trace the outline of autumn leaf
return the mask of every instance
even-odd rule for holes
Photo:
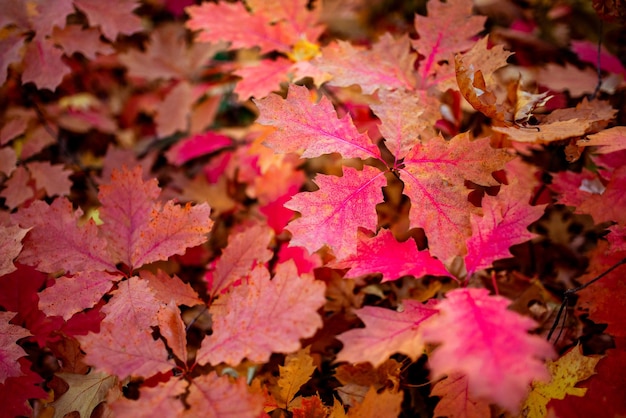
[[[357,252],[357,233],[359,226],[372,231],[376,229],[377,218],[375,205],[382,201],[382,187],[387,184],[383,172],[366,165],[361,172],[346,166],[342,177],[318,174],[315,180],[320,189],[314,192],[299,193],[286,203],[285,207],[301,213],[301,217],[289,223],[286,228],[294,235],[290,244],[305,247],[311,254],[326,244],[332,249],[337,258],[341,259]]]
[[[520,404],[528,392],[530,382],[534,380],[547,380],[549,376],[544,364],[543,360],[554,356],[553,348],[548,342],[537,336],[528,335],[528,331],[537,325],[532,320],[506,309],[511,301],[499,296],[490,296],[487,289],[454,289],[447,293],[446,298],[436,306],[440,313],[421,326],[422,339],[429,343],[440,343],[428,360],[434,379],[460,371],[467,376],[470,395],[490,400],[513,412],[519,411]]]
[[[279,389],[280,402],[283,402],[286,409],[294,399],[296,394],[304,384],[310,380],[312,375],[316,368],[313,363],[313,359],[310,354],[310,347],[307,347],[290,354],[285,359],[285,366],[279,366],[279,377],[277,383]]]
[[[57,373],[57,376],[69,384],[69,389],[50,405],[54,407],[54,418],[63,417],[67,414],[75,411],[79,413],[81,417],[89,417],[95,408],[106,399],[107,393],[118,381],[116,377],[103,372],[92,371],[84,375],[68,373]]]
[[[365,94],[371,94],[380,89],[400,89],[413,90],[415,85],[414,63],[418,55],[411,51],[409,38],[405,35],[395,39],[390,33],[385,33],[372,45],[371,49],[364,49],[353,46],[348,42],[339,40],[323,48],[321,57],[317,58],[314,62],[319,69],[329,74],[332,78],[328,81],[329,85],[346,87],[357,84]]]
[[[380,230],[378,235],[370,237],[360,230],[358,234],[357,250],[355,254],[331,264],[335,268],[349,268],[345,277],[356,277],[367,274],[382,273],[383,277],[382,282],[394,280],[406,275],[412,275],[418,278],[425,275],[450,276],[442,262],[430,256],[428,250],[418,251],[415,242],[410,239],[404,242],[398,242],[390,230]]]
[[[532,384],[532,389],[526,400],[522,409],[524,417],[535,418],[544,418],[547,414],[547,405],[551,399],[564,399],[566,395],[582,397],[585,393],[586,389],[575,387],[577,383],[586,380],[594,374],[594,369],[602,357],[598,356],[583,356],[581,346],[577,345],[564,354],[556,362],[548,361],[547,366],[551,376],[550,383],[545,383],[537,382]]]
[[[446,61],[451,67],[454,60],[454,54],[470,49],[475,43],[472,37],[482,30],[487,16],[473,15],[472,10],[474,6],[473,2],[466,0],[459,0],[443,2],[434,0],[427,3],[427,16],[415,15],[414,25],[419,35],[419,39],[411,41],[413,47],[426,58],[420,64],[419,71],[424,84],[430,76],[435,78],[433,84],[440,83],[446,77],[455,76],[452,70],[446,71],[442,74],[436,74],[439,61]],[[454,30],[450,30],[453,26]]]
[[[197,134],[180,140],[164,154],[169,162],[177,166],[181,166],[192,159],[204,156],[223,149],[232,145],[233,141],[227,136],[210,131],[201,134]]]
[[[274,50],[284,52],[289,52],[289,40],[282,34],[280,26],[270,24],[265,16],[248,13],[243,4],[238,2],[234,3],[221,2],[219,3],[204,3],[200,5],[189,6],[185,9],[190,18],[185,24],[191,31],[199,31],[196,40],[203,42],[211,42],[216,43],[222,41],[230,42],[230,49],[259,47],[262,54]]]
[[[15,312],[0,312],[0,383],[4,383],[8,377],[16,377],[22,375],[20,365],[17,361],[20,357],[24,357],[27,354],[22,347],[16,344],[17,340],[27,337],[31,335],[29,331],[17,325],[10,324],[9,321],[15,317]]]
[[[158,311],[164,303],[155,298],[154,293],[149,287],[148,282],[137,277],[133,277],[125,281],[120,282],[116,291],[112,292],[113,297],[101,310],[107,315],[102,322],[100,332],[77,337],[83,349],[87,354],[84,362],[95,366],[99,369],[123,379],[129,376],[139,376],[148,377],[160,372],[165,372],[173,368],[175,364],[168,356],[166,348],[162,341],[153,339],[151,327],[158,325]]]
[[[434,409],[434,417],[463,418],[480,418],[490,416],[490,412],[489,403],[483,400],[475,398],[469,393],[468,380],[466,376],[457,372],[450,375],[436,383],[431,390],[431,396],[437,396],[441,398]]]
[[[66,320],[70,319],[73,315],[81,311],[95,306],[98,302],[112,287],[115,282],[120,280],[122,276],[99,271],[87,271],[78,273],[72,276],[65,276],[58,278],[53,286],[48,287],[39,293],[39,308],[49,316],[61,316]]]
[[[540,218],[544,211],[545,205],[530,206],[529,201],[531,197],[530,193],[517,185],[513,185],[502,186],[500,193],[494,197],[486,195],[482,198],[483,216],[472,214],[471,219],[473,235],[467,240],[468,253],[465,258],[466,269],[468,277],[478,270],[490,267],[493,261],[513,256],[508,248],[531,238],[535,235],[528,231],[528,225]]]
[[[115,264],[110,261],[107,252],[107,241],[98,235],[98,229],[94,221],[90,220],[80,227],[77,223],[83,213],[80,209],[75,212],[70,201],[65,198],[58,198],[50,206],[42,201],[36,201],[27,208],[16,213],[15,218],[22,227],[32,228],[24,240],[24,248],[17,260],[24,264],[36,267],[39,271],[50,272],[66,271],[70,273],[91,270],[112,271],[116,270]]]
[[[91,26],[99,26],[105,37],[112,41],[116,40],[118,34],[129,35],[142,30],[142,26],[140,18],[133,13],[134,9],[140,6],[136,0],[118,0],[113,8],[96,0],[74,0],[75,6],[87,15]]]
[[[198,245],[206,241],[206,235],[211,229],[213,222],[210,218],[210,207],[206,204],[179,206],[170,201],[163,204],[155,201],[160,192],[156,179],[147,182],[143,181],[141,168],[137,167],[133,170],[113,171],[110,183],[100,187],[99,198],[102,204],[100,214],[105,226],[101,229],[107,241],[112,260],[124,263],[132,268],[160,260],[164,260],[175,254],[183,254],[186,248]]]
[[[418,331],[422,323],[437,313],[433,303],[424,305],[417,301],[404,299],[401,310],[397,311],[370,306],[366,306],[359,310],[355,310],[355,314],[364,322],[365,328],[352,329],[336,337],[343,343],[344,347],[337,355],[337,361],[346,361],[354,363],[369,362],[376,366],[384,362],[388,357],[397,352],[404,354],[415,360],[423,353],[424,343],[422,336]]]
[[[266,263],[272,257],[272,253],[268,248],[273,235],[271,229],[262,225],[254,225],[241,232],[234,234],[229,237],[229,242],[221,256],[214,265],[213,271],[209,271],[205,278],[208,284],[208,290],[213,297],[221,293],[234,285],[237,280],[240,280],[248,276],[256,265]]]
[[[31,363],[25,358],[20,358],[16,362],[21,371],[20,376],[6,378],[5,382],[0,384],[0,401],[3,407],[3,413],[10,417],[21,416],[32,416],[33,412],[29,399],[46,399],[49,394],[40,386],[44,381],[42,377],[31,370]]]
[[[324,304],[324,284],[306,275],[299,277],[293,260],[277,266],[275,277],[271,281],[266,267],[258,266],[252,270],[247,284],[234,288],[231,292],[220,298],[220,303],[212,304],[209,311],[214,318],[212,334],[204,339],[197,355],[197,363],[202,364],[208,363],[215,365],[224,362],[231,365],[238,365],[245,357],[252,361],[265,362],[273,352],[290,353],[300,348],[300,338],[310,337],[323,324],[316,310]]]
[[[181,415],[186,418],[196,417],[200,415],[210,418],[242,418],[259,416],[263,409],[263,399],[260,395],[251,393],[246,384],[245,379],[241,378],[233,382],[226,376],[219,377],[214,372],[194,378],[189,385],[189,394],[186,399],[186,403],[191,407]]]
[[[362,403],[351,408],[348,413],[347,417],[370,418],[391,418],[396,417],[400,414],[403,397],[403,392],[398,392],[394,393],[390,391],[384,391],[380,394],[371,386]]]
[[[500,184],[493,178],[492,173],[503,168],[505,163],[512,158],[504,151],[491,148],[487,138],[470,141],[468,134],[460,134],[448,141],[440,137],[415,145],[403,161],[403,168],[399,168],[400,177],[404,184],[404,192],[411,200],[409,218],[411,226],[423,228],[428,236],[430,253],[445,262],[457,255],[463,255],[466,251],[464,241],[471,236],[470,214],[477,210],[467,199],[468,191],[464,184],[464,180],[487,186]]]
[[[10,273],[16,270],[13,261],[19,254],[22,249],[22,245],[21,241],[29,230],[27,229],[23,229],[15,225],[0,225],[0,251],[2,252],[3,256],[0,262],[0,276]]]
[[[276,130],[269,134],[264,143],[278,153],[301,152],[301,158],[310,158],[335,152],[341,153],[344,158],[381,158],[378,149],[365,134],[359,132],[354,125],[349,114],[338,120],[334,107],[327,97],[322,96],[318,103],[313,103],[308,89],[302,86],[290,85],[287,98],[283,99],[274,93],[263,99],[254,101],[260,112],[257,123],[276,127]]]
[[[114,416],[122,418],[147,418],[154,417],[156,413],[165,416],[181,416],[185,408],[180,398],[186,391],[188,384],[184,379],[172,378],[166,382],[161,382],[154,387],[144,387],[140,388],[140,396],[138,400],[133,400],[122,397],[108,404],[108,408],[113,412]]]
[[[465,99],[477,110],[489,117],[501,123],[507,121],[511,123],[513,118],[512,109],[507,109],[501,104],[497,103],[498,99],[495,93],[495,85],[494,72],[507,64],[506,59],[513,54],[505,51],[502,45],[495,45],[491,49],[487,49],[487,36],[480,40],[468,51],[463,54],[456,54],[455,59],[456,77],[459,88]]]
[[[606,154],[626,149],[626,127],[622,126],[616,126],[588,136],[584,139],[579,140],[575,143],[580,147],[594,147],[593,152],[596,154]]]

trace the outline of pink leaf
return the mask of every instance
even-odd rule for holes
[[[503,168],[505,163],[512,158],[504,151],[490,148],[488,138],[470,141],[468,134],[461,134],[446,142],[440,137],[432,139],[422,144],[416,144],[404,160],[404,168],[400,169],[400,175],[405,187],[404,192],[411,200],[409,218],[412,227],[420,227],[424,229],[428,238],[430,252],[446,263],[450,257],[465,254],[465,241],[471,234],[469,214],[477,210],[467,200],[468,190],[464,184],[464,180],[487,186],[500,184],[493,178],[491,173]]]
[[[457,0],[442,2],[438,0],[433,0],[427,4],[428,16],[415,15],[414,25],[419,35],[418,39],[411,41],[413,47],[426,58],[420,64],[419,70],[423,80],[432,75],[437,63],[446,60],[450,65],[450,77],[454,78],[454,54],[468,50],[474,45],[475,41],[472,37],[482,30],[487,17],[472,15],[474,4],[472,0]]]
[[[0,312],[0,384],[5,382],[8,377],[15,377],[23,375],[21,371],[20,365],[16,360],[27,355],[23,348],[16,344],[17,340],[27,337],[31,335],[29,331],[19,326],[8,323],[16,315],[15,312]]]
[[[290,353],[300,348],[300,339],[312,336],[317,329],[322,326],[322,321],[317,311],[325,302],[325,286],[323,282],[315,280],[309,276],[299,277],[294,263],[290,261],[277,266],[275,277],[271,280],[268,272],[264,266],[258,266],[252,271],[248,283],[235,288],[218,302],[211,306],[210,313],[214,319],[212,335],[205,337],[197,356],[198,363],[216,365],[223,362],[232,365],[237,365],[245,358],[257,362],[266,362],[272,353]]]
[[[137,167],[133,170],[113,171],[110,184],[101,186],[99,196],[102,206],[101,217],[107,226],[102,230],[109,243],[109,248],[114,259],[134,268],[159,260],[165,260],[175,254],[183,254],[186,248],[198,245],[206,241],[206,235],[210,230],[213,222],[210,218],[210,209],[206,203],[193,207],[189,204],[183,207],[177,206],[170,200],[163,205],[154,202],[160,190],[155,179],[143,183],[141,167]]]
[[[103,295],[110,290],[114,282],[119,280],[123,277],[119,275],[113,275],[99,271],[89,271],[79,273],[71,277],[61,277],[57,279],[54,285],[43,290],[39,295],[39,308],[49,316],[61,316],[67,321],[76,313],[94,306],[99,302]]]
[[[546,205],[530,206],[529,201],[531,196],[521,185],[513,184],[508,186],[503,186],[499,194],[495,197],[486,195],[482,200],[483,216],[471,214],[471,221],[473,234],[467,241],[468,254],[465,258],[468,278],[478,270],[490,267],[493,261],[512,256],[509,250],[511,246],[531,239],[535,234],[528,232],[528,225],[540,218],[544,211]]]
[[[21,61],[21,55],[20,51],[24,43],[24,37],[13,34],[8,34],[6,38],[0,39],[0,85],[4,84],[7,78],[9,65],[13,63]],[[0,141],[0,143],[4,143],[4,141]]]
[[[213,42],[226,41],[231,43],[230,49],[259,47],[262,54],[275,50],[287,52],[291,49],[283,37],[278,26],[272,25],[262,16],[249,14],[242,3],[232,3],[220,2],[219,4],[211,3],[205,3],[195,6],[190,6],[185,9],[190,18],[185,25],[192,31],[201,30],[196,39],[202,42]]]
[[[62,196],[69,195],[72,182],[69,177],[73,172],[65,168],[63,164],[56,164],[54,165],[49,162],[44,162],[34,161],[27,164],[27,167],[32,177],[35,181],[37,189],[44,189],[49,197],[57,195]]]
[[[354,312],[364,322],[365,328],[352,329],[338,336],[344,347],[338,354],[337,361],[347,361],[352,363],[369,362],[377,367],[395,353],[405,354],[415,360],[423,354],[424,342],[418,330],[423,322],[437,313],[433,303],[425,305],[415,300],[403,300],[402,309],[398,311],[370,306],[366,306]]]
[[[23,229],[18,226],[10,225],[11,226],[0,225],[0,252],[3,256],[0,260],[0,276],[10,273],[16,270],[16,268],[13,263],[13,260],[18,256],[22,249],[22,240],[28,231],[27,229]]]
[[[320,189],[315,192],[305,192],[295,195],[284,207],[300,212],[302,216],[288,224],[287,229],[294,235],[290,244],[305,247],[311,254],[326,244],[332,248],[337,258],[342,259],[357,251],[357,231],[360,226],[371,231],[375,230],[377,223],[376,204],[382,201],[382,187],[386,185],[386,180],[383,172],[366,165],[361,172],[345,166],[343,177],[339,177],[327,175],[317,175],[315,180]]]
[[[622,126],[616,126],[588,136],[584,139],[578,140],[575,144],[581,147],[587,147],[591,146],[596,147],[593,151],[596,154],[606,154],[626,149],[626,127]]]
[[[442,262],[430,256],[428,250],[418,251],[415,242],[411,239],[404,242],[398,242],[390,230],[380,230],[379,235],[371,237],[359,230],[356,254],[332,264],[334,268],[349,268],[346,277],[356,277],[367,274],[382,273],[383,277],[383,282],[397,279],[406,275],[412,275],[419,278],[425,275],[450,276]]]
[[[175,134],[177,132],[185,132],[188,130],[190,113],[195,100],[192,94],[192,86],[187,81],[181,81],[172,88],[164,99],[157,104],[155,121],[156,125],[157,136],[161,138]]]
[[[413,90],[415,85],[414,65],[417,55],[410,48],[409,39],[407,35],[395,39],[389,33],[385,33],[379,39],[369,50],[357,48],[344,41],[338,41],[322,49],[322,56],[313,61],[320,70],[329,73],[333,78],[327,83],[334,86],[347,87],[353,85],[359,85],[363,93],[371,94],[380,89],[392,90],[397,89]]]
[[[12,209],[19,206],[28,200],[34,197],[34,190],[29,186],[30,176],[25,167],[20,165],[13,171],[12,175],[5,183],[5,187],[0,193],[0,197],[5,198],[5,205]]]
[[[151,326],[156,326],[158,322],[157,314],[161,304],[155,297],[147,282],[136,277],[132,277],[128,280],[120,282],[118,290],[113,292],[113,297],[101,311],[107,315],[101,324],[100,332],[77,337],[83,350],[87,353],[85,362],[117,376],[121,379],[131,376],[139,376],[148,377],[160,372],[165,372],[176,366],[173,360],[168,360],[168,354],[165,346],[162,341],[153,339]]]
[[[182,416],[185,408],[180,398],[185,392],[188,385],[187,381],[177,378],[172,378],[166,382],[160,382],[156,387],[141,387],[139,399],[133,400],[123,397],[118,398],[113,402],[107,404],[115,417],[120,418],[151,418],[156,415],[173,417],[178,416]]]
[[[194,135],[190,137],[184,138],[179,141],[164,154],[169,162],[177,166],[180,166],[192,159],[207,155],[232,145],[233,141],[227,136],[209,131],[204,133]]]
[[[76,7],[86,14],[89,20],[90,26],[99,26],[105,37],[112,41],[116,40],[118,34],[129,35],[142,30],[142,26],[140,18],[132,13],[134,9],[138,7],[139,3],[135,0],[117,0],[114,7],[107,3],[104,3],[98,0],[73,0]]]
[[[490,296],[487,289],[467,289],[456,289],[447,293],[446,298],[437,305],[440,314],[421,327],[424,341],[441,345],[435,349],[429,360],[434,379],[457,372],[467,375],[469,389],[472,396],[485,398],[500,405],[513,413],[518,412],[520,403],[525,397],[533,380],[548,380],[549,376],[543,360],[554,356],[553,348],[547,341],[539,337],[527,333],[537,325],[531,319],[506,309],[511,301],[499,296]]]
[[[214,371],[208,374],[199,376],[191,381],[189,388],[189,394],[186,399],[186,403],[190,405],[190,409],[186,410],[182,417],[187,418],[202,416],[208,418],[237,418],[258,417],[263,411],[263,396],[251,393],[244,379],[240,378],[233,382],[226,376],[219,377]]]
[[[381,158],[378,149],[365,134],[358,132],[349,115],[339,119],[330,101],[324,95],[318,103],[312,103],[309,90],[302,86],[290,85],[287,98],[283,99],[274,93],[263,99],[254,101],[260,111],[258,123],[278,128],[267,137],[265,144],[278,153],[285,153],[302,151],[302,158],[310,158],[336,152],[341,153],[344,158]]]
[[[257,225],[249,228],[230,237],[228,244],[221,256],[216,263],[214,271],[207,273],[208,291],[212,296],[217,295],[230,287],[237,281],[248,276],[256,265],[265,263],[270,260],[273,254],[268,248],[273,235],[271,229],[265,226]]]
[[[63,63],[61,59],[63,52],[54,45],[52,41],[48,39],[39,41],[35,40],[28,44],[26,50],[24,57],[24,71],[22,75],[22,83],[33,82],[39,89],[47,89],[54,91],[61,83],[65,75],[71,72],[70,68]]]
[[[177,276],[171,277],[166,273],[159,269],[155,274],[143,269],[140,273],[140,277],[147,281],[156,298],[164,303],[168,303],[173,300],[176,305],[185,305],[189,307],[203,303],[194,289],[187,283],[183,283]]]
[[[24,240],[24,248],[18,259],[21,263],[32,266],[43,272],[51,272],[66,271],[71,273],[96,270],[111,271],[117,270],[115,264],[108,260],[106,246],[106,241],[98,235],[97,227],[92,219],[81,226],[77,226],[77,221],[83,215],[81,210],[74,211],[71,203],[65,198],[58,198],[49,206],[42,201],[35,201],[26,209],[21,210],[14,216],[22,227],[33,227]]]
[[[279,57],[275,60],[263,59],[252,65],[244,66],[233,73],[241,78],[235,88],[234,92],[238,94],[240,100],[246,100],[252,97],[259,99],[264,97],[273,91],[279,90],[281,82],[287,82],[287,73],[294,63],[286,58]]]
[[[97,58],[97,54],[108,55],[115,52],[112,46],[101,41],[101,34],[99,30],[95,28],[89,28],[85,29],[80,25],[67,25],[64,29],[54,28],[52,38],[56,44],[60,44],[68,57],[75,53],[82,53],[85,57],[93,60]]]
[[[181,313],[179,309],[173,301],[171,301],[160,309],[157,315],[159,330],[167,342],[174,355],[184,362],[186,362],[188,358],[187,354],[186,327],[181,317]]]

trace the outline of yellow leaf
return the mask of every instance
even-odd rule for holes
[[[522,410],[522,416],[526,418],[544,418],[547,414],[547,405],[551,399],[557,399],[562,400],[567,395],[582,397],[586,392],[586,388],[580,388],[574,387],[577,383],[587,379],[595,373],[595,367],[602,356],[583,356],[581,346],[575,346],[555,362],[548,361],[547,365],[551,375],[551,380],[549,383],[535,382],[532,385],[532,389],[526,401]]]
[[[379,394],[374,387],[370,387],[370,388],[361,404],[351,407],[348,413],[348,417],[369,418],[396,418],[400,414],[403,397],[403,392],[397,392],[385,391]]]
[[[285,358],[285,366],[280,366],[279,369],[280,376],[278,380],[278,386],[280,389],[279,395],[287,407],[304,383],[308,382],[315,369],[312,358],[309,353],[311,347],[307,347],[289,355]]]

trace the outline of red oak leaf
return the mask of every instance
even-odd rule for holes
[[[345,87],[353,85],[360,85],[362,93],[371,94],[380,89],[392,90],[397,89],[413,90],[415,85],[414,65],[417,55],[411,50],[409,39],[407,35],[394,39],[392,35],[385,33],[373,44],[371,49],[363,49],[355,47],[344,41],[338,41],[322,49],[322,56],[317,58],[314,62],[319,69],[330,74],[332,78],[328,83],[329,85]]]
[[[151,418],[156,415],[165,416],[181,416],[185,408],[179,397],[186,392],[187,385],[187,381],[176,378],[172,378],[166,382],[160,382],[156,387],[142,387],[140,390],[140,396],[138,400],[133,400],[121,397],[107,405],[116,417],[121,418]]]
[[[154,297],[154,293],[149,287],[148,282],[133,276],[128,280],[120,282],[117,290],[113,292],[113,297],[101,311],[107,315],[102,322],[100,332],[77,337],[83,349],[86,353],[85,362],[109,373],[116,375],[121,379],[131,376],[138,376],[149,377],[160,372],[165,372],[176,366],[173,360],[168,360],[168,354],[165,346],[162,341],[153,339],[151,326],[159,325],[157,314],[163,303]]]
[[[176,305],[185,305],[189,307],[203,303],[194,289],[187,283],[185,283],[176,276],[171,277],[166,273],[159,269],[155,274],[144,269],[140,273],[140,277],[148,282],[149,286],[155,294],[156,298],[164,303],[168,303],[173,300]]]
[[[110,45],[105,43],[100,39],[101,35],[100,31],[95,28],[84,28],[80,25],[67,25],[64,29],[54,28],[52,38],[56,44],[61,45],[66,55],[70,56],[75,53],[80,53],[91,60],[96,59],[98,54],[107,55],[114,53],[115,51]]]
[[[415,144],[437,136],[434,126],[440,115],[438,110],[439,104],[431,97],[420,91],[411,93],[401,89],[390,92],[383,90],[377,92],[380,102],[369,106],[380,119],[382,123],[379,127],[380,132],[385,140],[385,144],[392,153],[396,162],[409,153]]]
[[[188,357],[187,353],[186,326],[181,317],[181,313],[179,309],[173,301],[172,301],[161,308],[158,312],[157,316],[160,333],[166,340],[174,355],[186,363]]]
[[[219,4],[211,3],[205,3],[195,6],[190,6],[185,9],[190,18],[185,25],[192,31],[200,30],[196,40],[203,42],[214,42],[225,41],[230,42],[230,49],[259,47],[262,54],[275,50],[285,52],[290,50],[289,40],[285,39],[278,25],[271,25],[265,16],[248,13],[242,3],[232,3],[220,2]]]
[[[44,162],[34,161],[27,164],[27,168],[35,182],[36,189],[45,189],[47,196],[57,196],[55,195],[64,196],[69,195],[72,182],[69,177],[73,172],[65,168],[63,164],[52,164],[49,162]]]
[[[412,200],[409,216],[412,227],[420,227],[424,229],[428,238],[430,252],[444,262],[455,256],[465,253],[465,240],[471,235],[470,214],[477,210],[467,199],[468,191],[464,184],[464,180],[487,186],[491,186],[500,184],[493,178],[492,173],[503,168],[505,163],[512,158],[506,151],[491,148],[488,138],[470,141],[468,134],[461,134],[446,142],[441,136],[421,144],[416,144],[404,159],[404,167],[399,170],[401,179],[405,186],[404,193]]]
[[[23,229],[18,226],[12,225],[8,226],[0,225],[0,251],[3,255],[0,261],[0,276],[10,273],[16,270],[13,261],[19,254],[22,249],[22,240],[28,231],[27,229]]]
[[[423,322],[436,314],[435,303],[423,304],[414,300],[404,300],[400,311],[368,306],[354,312],[364,323],[366,328],[353,329],[339,335],[338,339],[343,343],[344,347],[337,355],[337,361],[348,361],[352,363],[369,362],[377,367],[395,353],[399,352],[405,354],[415,360],[423,354],[424,342],[418,330]]]
[[[263,59],[250,65],[245,66],[235,71],[234,74],[242,78],[237,84],[234,91],[242,100],[246,100],[251,97],[262,98],[266,96],[270,93],[280,88],[280,83],[287,80],[287,74],[289,70],[293,65],[292,61],[279,56],[276,60]]]
[[[466,376],[460,373],[453,373],[446,378],[436,383],[432,388],[431,395],[441,397],[435,408],[434,413],[434,417],[463,418],[483,418],[491,415],[489,403],[483,400],[476,399],[469,393],[468,380]]]
[[[88,271],[79,273],[71,277],[61,277],[56,280],[54,285],[43,290],[39,295],[39,308],[49,316],[62,316],[65,320],[69,320],[74,314],[86,309],[91,308],[96,305],[103,295],[107,293],[112,287],[114,283],[123,277],[120,275],[113,275],[105,272],[97,271]]]
[[[205,203],[193,207],[189,205],[181,207],[168,200],[164,205],[154,201],[160,192],[156,179],[146,182],[142,181],[142,170],[138,166],[132,171],[125,170],[119,171],[114,170],[111,176],[111,183],[100,187],[99,198],[102,204],[100,215],[106,226],[101,229],[108,242],[111,258],[117,262],[122,262],[133,268],[159,260],[164,260],[175,254],[183,254],[186,248],[196,246],[206,241],[206,236],[214,223],[210,218],[210,207]]]
[[[27,45],[24,57],[24,70],[22,76],[22,83],[33,82],[38,88],[47,89],[54,91],[61,83],[65,75],[69,74],[71,71],[69,67],[65,65],[61,59],[63,51],[55,46],[51,40],[47,39],[40,40],[34,40]]]
[[[39,200],[34,202],[27,208],[16,213],[15,218],[22,226],[32,228],[24,240],[24,248],[17,261],[32,266],[43,272],[51,272],[66,271],[72,273],[91,270],[112,271],[116,270],[115,264],[108,259],[106,240],[98,235],[98,230],[94,221],[90,220],[82,226],[76,225],[82,214],[81,210],[74,211],[72,204],[65,198],[58,198],[50,206]]]
[[[472,37],[482,30],[487,17],[472,15],[474,4],[472,0],[458,0],[442,2],[434,0],[427,4],[427,17],[416,14],[414,24],[420,38],[411,41],[413,47],[426,58],[420,63],[419,72],[424,83],[428,77],[435,76],[437,82],[441,82],[443,77],[454,77],[454,72],[452,68],[444,74],[433,74],[439,62],[444,60],[451,65],[454,61],[454,54],[465,51],[473,46],[475,42]],[[450,30],[453,26],[454,30]]]
[[[229,242],[221,256],[215,264],[214,270],[207,273],[206,278],[208,285],[208,291],[213,297],[223,292],[235,284],[235,282],[248,276],[256,265],[265,263],[270,260],[273,254],[268,248],[272,237],[272,230],[266,226],[260,225],[255,225],[243,231],[233,235],[229,238]]]
[[[169,162],[177,166],[181,166],[192,159],[207,155],[233,145],[232,139],[227,136],[210,131],[203,133],[194,135],[190,137],[184,138],[179,141],[164,154]]]
[[[39,386],[43,381],[40,375],[34,372],[30,368],[31,364],[26,358],[20,358],[17,361],[21,369],[21,376],[7,378],[5,382],[0,384],[0,403],[2,406],[2,412],[6,417],[29,416],[33,416],[33,411],[28,401],[30,399],[44,399],[48,398],[47,392]]]
[[[468,253],[465,258],[468,278],[476,271],[490,267],[493,261],[512,256],[509,250],[511,246],[532,238],[535,234],[528,231],[528,225],[540,218],[544,211],[546,205],[530,206],[529,202],[531,197],[530,193],[517,183],[506,186],[503,186],[499,194],[494,197],[487,195],[482,198],[483,216],[471,214],[471,221],[473,234],[466,242]]]
[[[587,147],[591,146],[596,148],[592,151],[596,154],[606,154],[626,149],[626,127],[622,126],[616,126],[588,136],[584,139],[578,140],[576,144],[581,147]]]
[[[21,346],[17,345],[16,341],[20,339],[32,335],[29,331],[19,326],[8,323],[17,314],[14,312],[0,312],[0,383],[4,383],[8,377],[15,377],[23,375],[20,366],[17,360],[27,354]]]
[[[315,192],[306,192],[295,195],[284,207],[300,212],[302,216],[288,224],[286,228],[293,234],[291,245],[302,246],[312,253],[326,244],[332,249],[337,258],[342,259],[357,252],[357,233],[359,226],[374,232],[377,224],[375,205],[382,201],[382,187],[386,185],[386,180],[383,172],[366,165],[361,172],[345,166],[343,176],[317,175],[315,180],[320,189]]]
[[[114,8],[109,4],[96,0],[74,0],[75,6],[87,15],[91,26],[99,26],[105,37],[112,41],[116,40],[118,34],[130,35],[143,29],[140,18],[131,12],[140,5],[136,0],[117,0]]]
[[[484,398],[500,405],[510,411],[517,412],[529,389],[529,384],[534,380],[546,380],[550,378],[543,360],[554,356],[553,347],[545,340],[537,336],[528,335],[528,331],[536,326],[533,320],[506,309],[511,301],[499,296],[490,296],[487,289],[455,289],[447,293],[446,298],[437,305],[440,314],[421,326],[424,342],[441,344],[428,359],[434,379],[457,372],[467,375],[469,390],[472,396]]]
[[[250,393],[244,378],[240,378],[233,382],[226,376],[218,377],[214,371],[209,374],[200,376],[192,380],[189,387],[189,393],[185,402],[191,406],[182,416],[186,418],[201,416],[209,418],[238,418],[257,417],[262,413],[264,401],[262,395]]]
[[[383,273],[383,282],[397,279],[406,275],[412,275],[419,278],[425,275],[450,276],[442,262],[432,257],[428,251],[419,251],[414,241],[410,239],[404,242],[398,242],[390,230],[380,230],[378,235],[370,238],[366,233],[359,231],[356,253],[331,265],[335,268],[350,268],[345,278],[377,273]]]
[[[247,284],[235,288],[209,309],[213,319],[213,333],[204,339],[196,357],[199,364],[209,363],[215,365],[223,362],[236,366],[246,357],[251,361],[266,362],[273,352],[290,353],[300,348],[300,339],[312,336],[322,323],[317,311],[325,302],[325,284],[308,276],[299,277],[294,263],[290,261],[277,266],[275,276],[271,281],[267,268],[258,265],[251,273]]]
[[[24,167],[20,165],[13,171],[12,175],[5,183],[5,187],[0,194],[5,200],[5,205],[12,209],[21,205],[25,202],[34,197],[34,191],[30,183],[30,176],[28,172]]]
[[[310,158],[335,152],[341,153],[344,158],[380,158],[379,150],[365,134],[359,133],[348,114],[339,120],[331,102],[324,95],[317,104],[311,101],[311,92],[303,86],[290,85],[287,98],[283,99],[274,93],[263,99],[254,101],[261,112],[257,122],[264,125],[275,126],[276,130],[268,135],[264,143],[278,153],[297,152],[302,152],[302,158]]]
[[[130,76],[148,80],[168,79],[184,79],[193,80],[200,76],[200,72],[204,69],[206,64],[219,50],[224,49],[224,45],[209,45],[201,43],[194,43],[190,45],[186,42],[185,28],[179,24],[163,24],[151,31],[150,41],[144,50],[130,49],[124,53],[119,54],[119,60],[127,69]]]

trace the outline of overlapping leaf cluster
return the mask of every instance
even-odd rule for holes
[[[599,416],[625,415],[624,378],[613,373],[625,364],[624,285],[617,270],[582,290],[557,342],[544,338],[555,319],[561,289],[589,282],[626,258],[623,180],[626,137],[616,105],[623,98],[625,69],[615,57],[571,31],[559,14],[597,16],[593,10],[536,7],[537,20],[554,19],[547,27],[521,17],[522,7],[508,1],[482,10],[469,0],[430,1],[406,22],[391,12],[377,25],[367,2],[285,0],[199,3],[116,0],[112,6],[93,0],[9,0],[0,22],[1,127],[0,132],[1,213],[0,308],[0,398],[8,415],[153,416],[385,416]],[[567,217],[590,223],[588,234],[564,238],[571,266],[541,270],[539,248],[557,248],[555,223],[537,223],[564,207]],[[527,61],[527,53],[553,47],[568,63]],[[541,161],[547,154],[562,162],[559,168]],[[595,346],[583,323],[600,335]]]

